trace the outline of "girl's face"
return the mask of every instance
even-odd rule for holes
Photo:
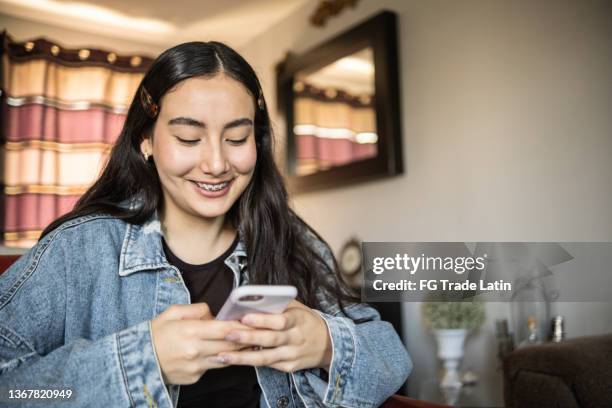
[[[142,152],[153,156],[163,190],[165,218],[191,216],[210,219],[224,216],[248,185],[253,175],[257,156],[254,132],[254,106],[253,97],[241,83],[223,74],[212,77],[197,77],[182,81],[164,95],[160,102],[160,111],[153,130],[153,137],[145,139],[141,144]]]

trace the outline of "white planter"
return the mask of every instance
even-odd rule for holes
[[[460,380],[458,369],[459,365],[464,354],[464,347],[465,341],[468,331],[467,329],[443,329],[434,331],[435,333],[438,345],[438,357],[444,362],[445,373],[441,383],[442,388],[459,388],[463,385]]]

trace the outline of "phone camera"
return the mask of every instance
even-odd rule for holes
[[[261,295],[246,295],[248,296],[243,296],[239,298],[239,301],[251,302],[256,301],[263,299],[263,296]]]

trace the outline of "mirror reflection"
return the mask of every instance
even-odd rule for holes
[[[340,59],[313,72],[298,72],[295,76],[293,87],[295,93],[294,106],[295,124],[293,129],[296,142],[296,159],[295,175],[305,175],[354,162],[376,157],[378,152],[377,143],[378,139],[376,125],[373,48],[369,47]]]

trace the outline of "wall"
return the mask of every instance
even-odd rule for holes
[[[294,196],[294,207],[338,250],[346,239],[354,234],[367,241],[612,241],[612,44],[612,3],[608,1],[549,0],[375,1],[362,0],[356,9],[345,11],[322,29],[310,27],[307,20],[316,4],[312,3],[240,49],[261,76],[268,103],[275,107],[275,65],[289,50],[300,53],[384,8],[394,10],[399,16],[402,114],[405,172],[401,177],[323,192]],[[420,382],[437,374],[434,340],[421,325],[418,304],[404,304],[407,346],[416,363],[409,387],[414,396]],[[500,392],[493,327],[494,318],[509,316],[508,304],[488,304],[486,324],[469,340],[465,362],[496,383],[491,392]],[[567,330],[569,337],[612,331],[612,304],[608,303],[558,304],[555,311],[567,316]],[[274,118],[282,156],[284,122],[278,117]]]

